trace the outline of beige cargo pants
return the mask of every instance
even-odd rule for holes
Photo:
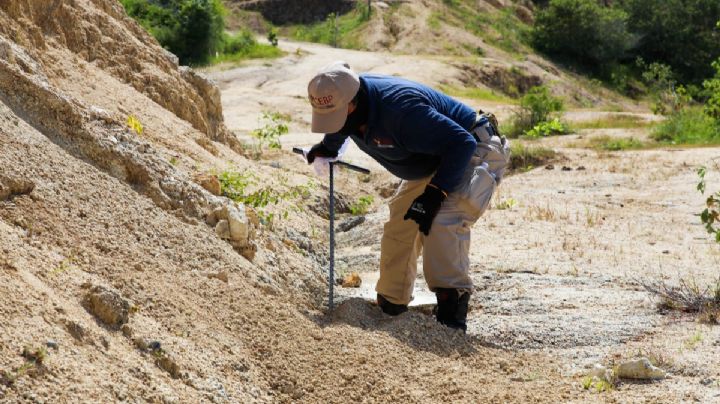
[[[509,142],[501,140],[498,136],[490,137],[487,128],[480,127],[474,130],[481,140],[464,174],[462,183],[455,192],[450,193],[442,205],[427,236],[419,232],[417,222],[402,219],[416,197],[422,194],[431,177],[419,180],[403,181],[389,203],[389,219],[385,224],[381,244],[380,277],[375,290],[392,303],[406,305],[411,301],[416,276],[418,256],[423,253],[423,273],[429,288],[433,291],[437,288],[454,288],[472,291],[473,284],[469,274],[469,253],[471,228],[485,211],[509,161]]]

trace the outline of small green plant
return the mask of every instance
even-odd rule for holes
[[[25,346],[21,354],[26,361],[19,367],[11,371],[3,371],[0,375],[0,384],[7,386],[12,386],[21,377],[34,369],[42,367],[48,356],[47,349],[44,347],[35,348],[35,349]]]
[[[548,121],[541,122],[536,125],[531,129],[525,132],[525,136],[532,138],[536,138],[545,137],[553,135],[563,135],[569,133],[569,129],[567,125],[562,122],[557,118],[553,118],[552,120]]]
[[[276,28],[271,28],[268,33],[268,34],[267,38],[269,42],[273,47],[277,47],[278,45],[278,32]]]
[[[716,242],[720,243],[720,190],[709,195],[706,201],[706,208],[698,215],[702,223],[705,227],[708,233],[713,235]],[[696,188],[700,193],[704,195],[706,191],[706,183],[705,179],[707,172],[707,167],[700,167],[697,171],[699,181]]]
[[[502,201],[495,206],[495,209],[499,210],[503,210],[510,209],[517,205],[517,201],[513,198],[509,198]]]
[[[173,166],[177,166],[178,162],[177,158],[173,157],[171,157],[169,161],[169,163]]]
[[[127,124],[130,129],[139,136],[142,136],[144,129],[142,124],[138,118],[133,115],[129,115],[127,119]]]
[[[315,187],[315,183],[310,182],[306,184],[293,186],[287,186],[286,179],[282,178],[280,186],[259,186],[259,182],[256,176],[250,172],[243,173],[228,170],[223,172],[218,176],[221,186],[221,194],[237,202],[242,203],[255,209],[263,222],[271,225],[276,215],[268,210],[270,207],[281,203],[285,201],[295,201],[306,198],[310,195],[310,191]],[[285,218],[289,215],[289,210],[283,210],[280,215]],[[285,189],[281,191],[278,189]]]
[[[694,350],[697,346],[704,338],[701,331],[698,330],[684,342],[685,349],[686,348],[692,350]]]
[[[71,255],[60,262],[54,269],[50,271],[50,275],[57,275],[68,271],[76,268],[75,265],[76,261],[74,256]]]
[[[259,144],[260,150],[265,147],[272,149],[281,149],[280,139],[279,141],[280,136],[287,134],[289,130],[287,123],[289,119],[284,115],[277,112],[264,112],[261,119],[262,127],[252,131],[251,135],[257,139]]]
[[[596,377],[588,376],[582,379],[581,385],[584,390],[589,390],[594,389],[598,393],[606,392],[607,391],[611,391],[614,387],[613,383],[604,379],[600,379]]]
[[[371,195],[367,195],[361,197],[354,203],[350,207],[350,211],[352,215],[363,215],[367,213],[369,208],[372,204],[375,198]]]

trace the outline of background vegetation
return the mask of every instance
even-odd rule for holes
[[[251,32],[243,31],[233,36],[225,32],[225,18],[226,12],[220,0],[120,0],[128,14],[135,19],[158,40],[160,44],[178,57],[182,65],[203,65],[215,61],[234,60],[253,57],[270,57],[280,55],[280,51],[273,46],[258,44]]]

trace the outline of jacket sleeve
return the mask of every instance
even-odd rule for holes
[[[326,134],[321,142],[330,150],[334,152],[338,152],[348,137],[349,136],[338,133],[334,134]]]
[[[470,133],[457,123],[439,112],[434,108],[428,105],[418,105],[408,110],[397,122],[397,141],[410,152],[440,156],[440,165],[435,175],[431,181],[432,184],[449,193],[454,191],[461,182],[465,170],[477,146],[476,140]]]

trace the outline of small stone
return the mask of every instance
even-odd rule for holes
[[[99,320],[108,325],[119,329],[121,326],[129,321],[130,308],[131,304],[118,293],[112,290],[99,286],[94,286],[86,295],[83,302],[83,306],[92,314],[96,316]]]
[[[213,279],[217,279],[223,282],[228,283],[229,279],[228,272],[224,270],[216,273],[211,273],[207,275],[208,278]]]
[[[567,166],[563,166],[561,170],[564,171],[572,171],[572,168]]]
[[[586,170],[586,167],[584,166],[580,166],[576,168],[577,171],[581,171]]]
[[[666,377],[666,372],[650,363],[649,359],[643,357],[635,360],[624,362],[617,366],[616,376],[620,378],[642,380],[651,380],[662,379]]]
[[[210,174],[198,174],[195,178],[195,180],[199,185],[212,194],[217,196],[221,195],[221,185],[217,176]]]
[[[234,241],[242,243],[247,241],[249,237],[249,223],[246,215],[243,209],[238,209],[233,207],[228,209],[228,220],[230,231],[230,238]]]
[[[215,227],[215,232],[218,237],[222,239],[230,239],[230,229],[229,222],[226,220],[220,220]]]
[[[148,348],[149,344],[144,338],[138,338],[140,337],[133,339],[133,342],[136,348],[141,350],[145,350]]]
[[[46,342],[46,346],[57,351],[59,349],[59,345],[56,341],[52,340],[49,340]]]
[[[153,341],[148,344],[148,348],[154,351],[160,350],[161,348],[161,343],[158,341]]]
[[[70,334],[74,338],[81,343],[85,342],[88,333],[87,329],[80,324],[74,321],[66,321],[65,324],[66,329]]]
[[[353,272],[353,273],[346,275],[343,279],[342,283],[342,287],[349,288],[358,288],[361,286],[362,280],[357,272]]]
[[[668,254],[671,252],[668,250],[663,250],[662,253],[664,254]]]
[[[359,216],[355,217],[352,217],[345,220],[338,225],[338,231],[343,232],[344,232],[348,231],[357,226],[365,222],[366,219],[365,216]]]
[[[549,164],[545,166],[545,169],[548,170],[554,170],[555,166],[553,164]]]
[[[131,338],[133,334],[133,329],[128,324],[124,324],[121,328],[121,330],[124,336],[128,338]]]
[[[174,378],[180,378],[180,368],[178,364],[171,358],[167,354],[163,354],[162,356],[157,359],[156,363],[159,367],[167,372]]]

